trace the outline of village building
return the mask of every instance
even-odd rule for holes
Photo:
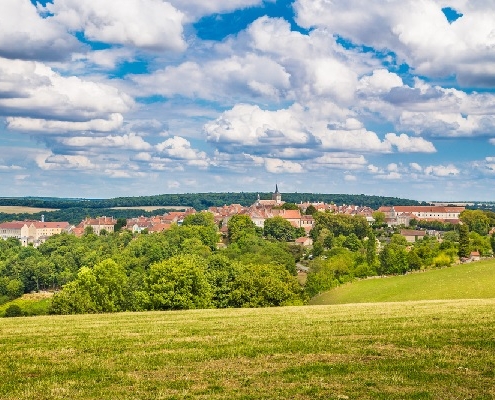
[[[24,247],[30,244],[36,247],[45,242],[48,237],[64,232],[68,232],[72,226],[67,222],[45,222],[43,216],[41,221],[30,220],[22,221],[16,221],[0,223],[0,238],[4,239],[15,238],[19,240]]]
[[[391,226],[396,225],[400,225],[409,226],[411,219],[430,221],[450,222],[455,224],[459,223],[459,217],[461,212],[465,210],[465,207],[457,206],[382,206],[377,210],[384,213],[386,218],[386,222]]]

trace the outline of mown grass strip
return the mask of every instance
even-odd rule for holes
[[[495,357],[495,300],[463,300],[453,301],[419,302],[249,309],[213,310],[19,318],[0,320],[0,399],[181,399],[185,398],[240,399],[423,399],[456,398],[491,399],[495,397],[494,381]]]

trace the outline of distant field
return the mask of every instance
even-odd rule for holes
[[[28,207],[20,206],[0,206],[0,213],[14,214],[23,213],[30,213],[32,214],[40,212],[45,212],[56,211],[59,209],[45,208]]]
[[[185,210],[186,210],[192,207],[184,206],[137,206],[135,207],[112,207],[111,209],[121,210],[132,209],[144,210],[145,211],[150,212],[161,209]]]
[[[294,307],[263,309],[242,309],[133,313],[99,315],[4,318],[0,322],[0,398],[4,400],[58,399],[362,399],[494,399],[495,392],[495,299]]]
[[[436,270],[432,270],[399,276],[361,280],[335,288],[312,299],[310,303],[315,305],[322,304],[335,304],[402,301],[429,300],[495,298],[495,258],[479,262],[457,265],[452,267]]]

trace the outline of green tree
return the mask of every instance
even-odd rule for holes
[[[306,208],[305,213],[305,215],[313,215],[317,213],[318,212],[316,208],[317,207],[315,207],[311,204]]]
[[[239,214],[231,217],[228,222],[228,237],[230,242],[235,242],[239,240],[242,236],[247,235],[257,235],[256,226],[248,215],[243,215]]]
[[[460,215],[460,220],[469,227],[469,231],[477,233],[481,235],[487,235],[490,225],[490,220],[488,216],[481,210],[463,210]]]
[[[279,216],[274,216],[276,217],[266,219],[264,223],[264,233],[265,237],[274,239],[280,241],[290,241],[295,239],[296,233],[295,229],[289,221]]]
[[[203,226],[207,227],[215,225],[214,218],[213,214],[205,211],[187,215],[184,219],[182,225],[185,226]]]
[[[205,260],[193,255],[179,255],[152,265],[146,280],[145,288],[145,292],[142,297],[146,304],[147,308],[154,310],[168,310],[209,308],[213,306],[213,291],[207,278],[207,266]]]
[[[375,221],[374,220],[374,225],[378,226],[379,227],[385,224],[386,224],[386,214],[380,211],[376,211],[372,213],[372,216]]]
[[[382,275],[393,274],[402,274],[406,272],[409,268],[407,256],[407,253],[404,246],[392,242],[386,245],[385,245],[379,256],[380,262],[378,273]]]
[[[301,287],[294,276],[292,276],[284,267],[274,264],[263,264],[261,265],[246,265],[242,273],[240,273],[233,283],[230,298],[230,304],[234,307],[263,307],[293,305],[303,305],[303,292]]]
[[[465,258],[469,257],[470,253],[469,231],[469,229],[468,225],[464,224],[460,224],[459,227],[459,243],[458,254],[459,258]]]

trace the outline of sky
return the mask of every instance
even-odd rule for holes
[[[428,201],[495,201],[495,5],[490,1],[448,0],[389,0],[375,3],[365,0],[43,0],[0,0],[0,195],[104,198],[172,193],[272,191],[277,183],[280,192],[344,193],[391,196]]]

